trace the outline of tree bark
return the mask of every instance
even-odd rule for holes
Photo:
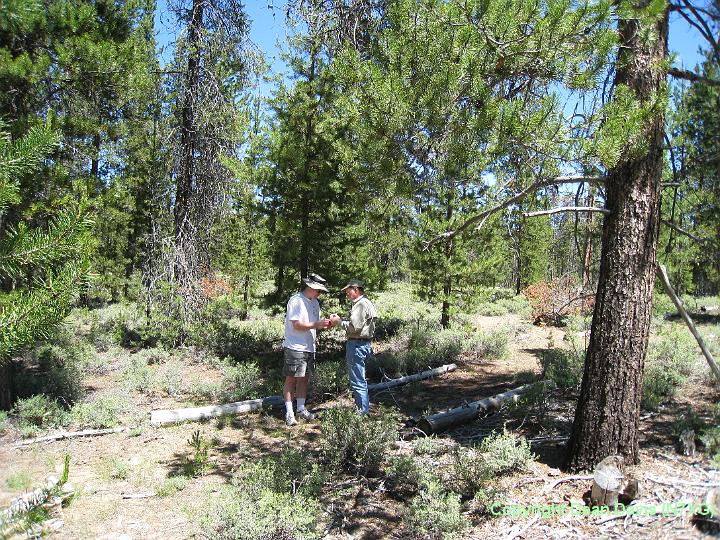
[[[590,470],[605,457],[616,454],[632,465],[639,460],[638,429],[644,365],[651,315],[651,304],[660,216],[659,205],[661,180],[664,114],[659,110],[648,122],[640,139],[646,148],[623,156],[607,177],[607,208],[612,212],[604,218],[603,227],[601,265],[589,345],[580,395],[565,463],[570,470]],[[619,21],[620,51],[615,85],[628,85],[644,106],[650,106],[664,83],[661,61],[666,57],[668,20],[667,12],[653,21],[633,19]],[[644,2],[637,6],[642,8],[648,4]]]
[[[441,327],[446,330],[450,325],[450,297],[452,290],[452,260],[454,243],[454,239],[451,237],[445,240],[444,251],[445,267],[443,281],[443,299],[441,313]],[[446,223],[450,226],[453,216],[453,198],[449,195],[446,210]]]
[[[4,363],[0,363],[0,410],[9,411],[13,406],[15,395],[15,391],[13,381],[13,376],[14,364],[11,360]]]

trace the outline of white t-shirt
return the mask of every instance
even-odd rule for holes
[[[308,323],[320,321],[320,313],[319,302],[315,299],[308,299],[301,291],[292,296],[288,301],[285,322],[285,335],[283,343],[283,347],[293,350],[314,353],[315,349],[316,329],[298,331],[292,326],[292,321],[298,321]]]

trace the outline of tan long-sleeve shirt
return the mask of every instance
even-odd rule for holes
[[[364,339],[369,340],[373,339],[375,330],[375,321],[378,316],[376,309],[372,302],[365,296],[361,296],[354,301],[351,310],[349,320],[342,320],[342,326],[346,331],[346,339]]]

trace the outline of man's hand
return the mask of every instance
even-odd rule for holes
[[[331,326],[336,326],[341,323],[341,317],[337,314],[332,314],[330,317],[330,322]]]
[[[303,331],[315,329],[325,329],[330,327],[331,323],[330,319],[323,319],[313,322],[308,322],[308,323],[295,320],[291,321],[293,328],[298,331]]]

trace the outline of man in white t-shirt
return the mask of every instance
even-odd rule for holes
[[[297,402],[297,413],[300,418],[306,420],[312,420],[315,415],[305,408],[308,380],[314,366],[316,333],[318,329],[328,328],[330,323],[329,319],[320,319],[320,311],[319,304],[317,299],[321,292],[329,292],[325,286],[326,280],[316,274],[312,274],[303,279],[304,289],[291,297],[288,301],[283,346],[283,354],[284,358],[283,373],[285,380],[283,391],[286,411],[286,422],[289,427],[297,424],[292,402],[294,392]]]

